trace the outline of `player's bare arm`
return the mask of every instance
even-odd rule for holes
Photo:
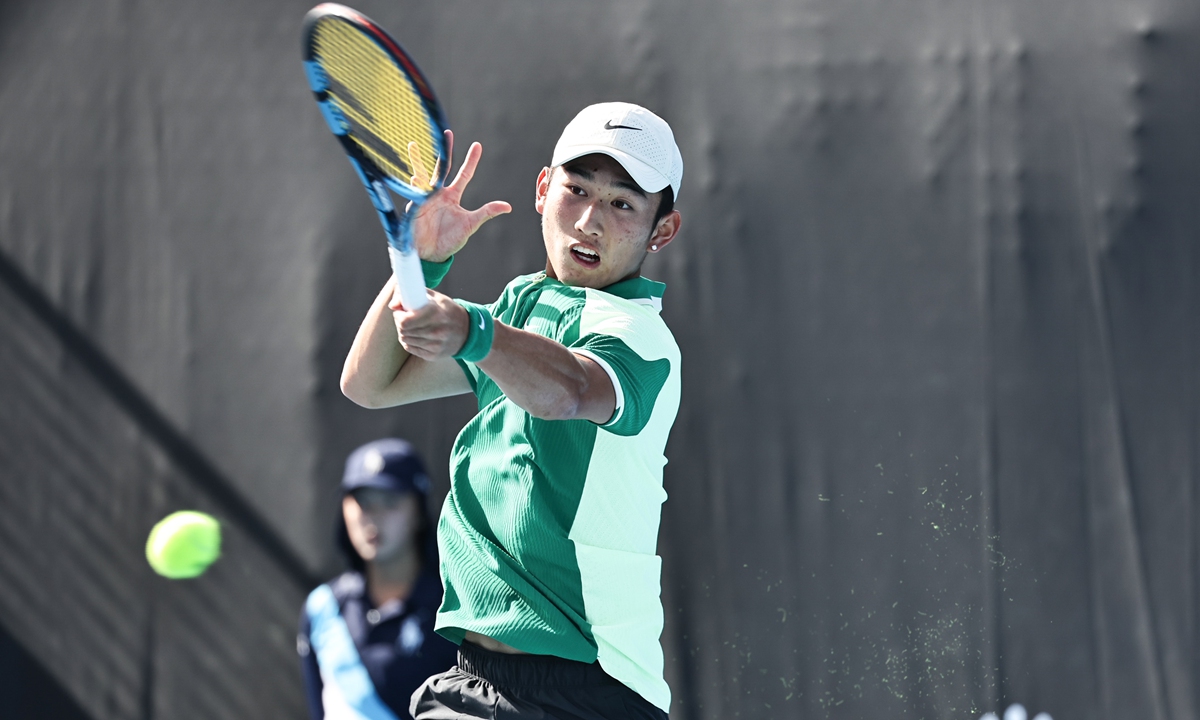
[[[432,362],[412,357],[399,342],[395,314],[390,304],[400,309],[394,278],[388,281],[376,298],[363,321],[345,362],[341,379],[341,389],[346,396],[357,404],[370,408],[389,407],[470,392],[470,386],[461,370],[452,359],[444,358]]]
[[[592,359],[576,354],[556,341],[497,322],[492,351],[478,366],[493,379],[509,399],[535,417],[552,420],[582,419],[604,424],[611,419],[616,407],[615,389],[608,374]]]
[[[557,341],[495,321],[491,351],[477,363],[478,367],[497,383],[508,399],[535,417],[550,420],[585,419],[600,423],[609,421],[616,407],[616,397],[611,379],[599,365],[589,358],[576,354]],[[469,332],[469,316],[467,311],[445,295],[431,291],[429,304],[416,312],[397,311],[399,339],[407,352],[430,365],[444,363],[464,346]]]

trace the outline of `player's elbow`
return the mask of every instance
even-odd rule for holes
[[[573,402],[565,398],[557,401],[545,401],[528,410],[530,415],[540,420],[568,420],[577,419],[580,405],[578,401]]]
[[[580,403],[563,402],[545,403],[540,403],[538,407],[529,408],[528,413],[538,420],[575,420],[580,414]]]
[[[371,397],[363,392],[352,383],[347,381],[343,378],[341,385],[341,389],[344,396],[356,404],[366,408],[372,408]]]
[[[371,396],[344,392],[344,395],[354,403],[366,409],[380,409],[389,406],[389,404],[381,401],[380,399]]]
[[[370,409],[377,409],[383,406],[380,393],[371,392],[369,388],[364,387],[357,377],[352,373],[344,371],[340,379],[340,388],[344,396],[358,405]]]
[[[570,420],[579,418],[585,395],[585,388],[562,388],[557,392],[540,397],[527,411],[533,417],[543,420]]]

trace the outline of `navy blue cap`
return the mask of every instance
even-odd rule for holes
[[[428,494],[430,482],[423,464],[412,445],[406,441],[394,438],[385,438],[370,442],[356,449],[347,459],[341,486],[344,494],[359,488],[369,487],[400,492],[417,492],[423,496]]]

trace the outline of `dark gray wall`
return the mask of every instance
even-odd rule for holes
[[[6,681],[49,673],[91,717],[98,719],[300,717],[303,709],[295,650],[295,620],[310,580],[303,564],[224,480],[65,318],[0,255],[0,479],[0,635],[22,645],[24,653],[7,655],[18,668]],[[215,513],[223,524],[222,558],[200,579],[172,582],[154,575],[144,558],[146,536],[155,521],[180,507]],[[27,701],[0,688],[1,718],[20,711]],[[36,717],[57,720],[55,696],[48,696]],[[25,667],[25,657],[40,663],[42,672]]]
[[[87,716],[55,680],[52,675],[46,672],[9,636],[0,629],[0,694],[6,701],[2,716],[6,720],[89,720]]]
[[[759,0],[416,2],[359,4],[410,48],[437,89],[461,144],[480,139],[486,151],[467,203],[508,199],[517,211],[486,226],[456,263],[445,290],[486,302],[513,276],[543,263],[531,187],[562,126],[583,104],[612,98],[644,103],[672,122],[684,154],[683,235],[645,271],[669,284],[664,314],[684,350],[684,401],[670,444],[662,537],[667,662],[677,718],[966,718],[1013,700],[1071,718],[1184,720],[1200,714],[1197,351],[1200,154],[1200,8],[1182,0]],[[358,184],[314,108],[299,71],[298,23],[308,3],[8,1],[0,14],[0,255],[123,380],[96,383],[87,351],[33,351],[46,316],[28,309],[30,293],[0,292],[8,321],[1,360],[0,527],[40,531],[29,497],[56,472],[59,503],[116,502],[100,535],[124,538],[105,551],[129,578],[145,573],[135,555],[149,521],[176,504],[151,493],[160,477],[134,458],[163,453],[187,502],[239,508],[220,491],[225,478],[254,511],[234,513],[264,568],[280,566],[276,535],[315,572],[332,568],[328,538],[337,471],[347,450],[383,432],[409,436],[427,452],[445,493],[447,449],[472,407],[464,398],[375,413],[355,408],[336,391],[341,361],[362,313],[387,274],[380,229]],[[21,534],[0,531],[0,561],[19,568],[0,585],[0,623],[47,664],[68,651],[50,635],[49,604],[74,586],[41,582],[7,558],[29,552]],[[257,627],[290,627],[304,573],[260,570],[239,584],[276,599],[254,604]],[[121,664],[82,655],[64,683],[96,717],[139,717],[135,705],[99,703],[86,677]],[[208,628],[215,641],[265,648],[261,673],[292,677],[285,640],[257,641],[216,618]],[[47,538],[43,563],[93,562],[96,544],[70,542],[69,522]],[[103,625],[141,612],[85,594],[67,616]],[[136,696],[146,621],[135,621],[119,654]],[[161,656],[196,662],[186,642],[156,638]],[[214,686],[258,678],[210,663]],[[106,399],[120,386],[154,410],[127,418],[131,401]],[[167,685],[156,698],[177,718],[186,704]],[[45,374],[44,387],[17,413],[11,400]],[[203,585],[159,585],[183,604]],[[299,701],[280,689],[276,714],[295,713]],[[149,577],[123,591],[135,606]],[[73,431],[64,423],[79,414],[93,429]],[[48,599],[23,599],[16,579]]]

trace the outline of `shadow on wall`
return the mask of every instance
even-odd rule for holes
[[[0,627],[0,720],[91,720],[88,716],[42,666]]]

